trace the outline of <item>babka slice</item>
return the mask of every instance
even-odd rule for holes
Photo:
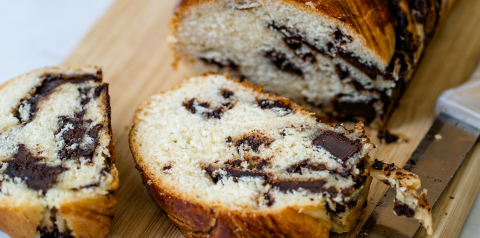
[[[12,237],[103,237],[108,233],[114,213],[116,202],[115,191],[118,186],[118,173],[114,163],[114,148],[110,120],[111,110],[107,84],[102,84],[102,73],[99,67],[56,67],[37,70],[13,79],[0,86],[0,229]]]
[[[195,74],[207,72],[227,72],[231,75],[241,79],[245,79],[256,85],[264,84],[265,91],[275,93],[289,98],[300,105],[304,105],[319,117],[345,120],[362,121],[378,127],[386,122],[418,64],[425,46],[431,38],[440,20],[444,16],[453,1],[441,0],[398,0],[392,1],[356,0],[190,0],[178,0],[171,26],[170,42],[177,62],[179,61]]]
[[[329,231],[344,232],[351,230],[364,210],[371,180],[366,169],[370,162],[368,152],[375,147],[365,135],[362,122],[358,123],[351,131],[340,125],[332,126],[318,122],[313,114],[285,98],[263,93],[261,87],[256,88],[247,82],[240,82],[222,75],[209,74],[192,78],[173,90],[154,96],[137,110],[130,136],[130,145],[136,164],[151,195],[187,237],[328,237]],[[409,198],[400,202],[409,206]]]

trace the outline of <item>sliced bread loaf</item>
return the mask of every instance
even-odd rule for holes
[[[308,111],[285,98],[263,93],[261,87],[256,88],[247,82],[240,82],[222,75],[210,74],[192,78],[173,90],[156,95],[139,107],[135,115],[133,127],[130,133],[130,145],[137,167],[151,195],[187,237],[328,237],[329,231],[344,232],[351,230],[364,210],[371,180],[367,168],[372,162],[368,156],[369,151],[375,147],[365,135],[362,123],[358,123],[351,131],[340,125],[333,126],[321,123]],[[408,192],[418,196],[408,186]]]
[[[15,78],[0,86],[0,229],[12,237],[102,237],[107,234],[113,217],[116,200],[114,192],[118,186],[118,173],[114,163],[114,150],[110,119],[110,101],[107,84],[102,84],[102,73],[99,67],[56,67],[40,69]]]
[[[179,0],[171,25],[171,44],[176,60],[185,65],[194,75],[206,72],[227,72],[235,77],[246,79],[256,85],[263,84],[266,91],[287,97],[300,105],[304,105],[318,116],[325,118],[334,117],[341,120],[362,121],[377,126],[384,125],[417,67],[425,47],[432,37],[440,20],[444,17],[453,1],[441,0],[422,0],[410,1],[406,0],[384,1],[362,0],[199,0]]]

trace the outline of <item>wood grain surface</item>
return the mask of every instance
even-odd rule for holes
[[[112,228],[109,237],[183,237],[180,231],[169,220],[165,214],[149,196],[134,166],[127,139],[134,112],[138,105],[154,94],[171,88],[183,80],[182,70],[173,70],[171,53],[167,46],[168,26],[176,0],[117,0],[65,61],[64,65],[79,64],[94,64],[103,66],[104,78],[110,85],[114,139],[117,153],[117,164],[120,174],[120,186],[118,192],[118,203]],[[370,155],[374,158],[378,158],[402,166],[407,160],[434,120],[433,110],[436,99],[444,89],[456,86],[467,80],[473,69],[480,51],[480,0],[457,0],[449,17],[428,48],[419,69],[403,97],[388,126],[391,132],[396,133],[408,138],[408,142],[397,144],[383,145],[379,143],[374,130],[367,129],[369,135],[378,146]],[[449,186],[433,209],[435,237],[457,237],[480,187],[480,147],[478,143],[476,147],[466,159]],[[388,188],[379,182],[373,182],[369,196],[367,209],[357,228],[363,223]],[[333,237],[353,237],[356,229],[348,234],[332,234]],[[425,236],[420,231],[418,237]],[[456,138],[442,138],[449,140]]]

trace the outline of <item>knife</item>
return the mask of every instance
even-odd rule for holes
[[[419,176],[422,183],[422,187],[428,190],[428,200],[432,207],[438,199],[460,165],[479,137],[480,131],[480,60],[475,71],[467,82],[460,86],[443,92],[437,100],[435,108],[436,119],[433,124],[403,168],[411,171]],[[398,216],[393,213],[395,191],[389,188],[384,196],[375,208],[361,229],[355,237],[386,237],[409,238],[414,236],[420,225],[416,220]]]

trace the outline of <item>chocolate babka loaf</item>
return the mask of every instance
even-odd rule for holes
[[[419,197],[415,191],[420,185],[418,177],[393,165],[379,165],[380,161],[371,161],[367,154],[375,147],[365,135],[362,122],[358,123],[351,131],[340,125],[333,126],[318,122],[312,113],[285,98],[263,93],[261,88],[220,75],[209,74],[191,79],[173,90],[154,96],[137,110],[130,136],[130,146],[138,169],[150,194],[187,237],[328,237],[329,231],[344,232],[351,230],[364,210],[371,180],[368,171],[397,189],[397,214],[418,218],[431,233],[431,213],[424,193]]]
[[[118,186],[118,173],[114,163],[114,150],[110,119],[110,101],[107,84],[102,84],[102,71],[96,67],[56,67],[41,69],[15,78],[0,86],[0,229],[12,237],[103,237],[108,233],[114,213],[116,202],[115,191]]]
[[[288,98],[314,112],[321,118],[333,118],[344,120],[362,121],[377,127],[384,125],[399,99],[418,64],[426,44],[431,38],[442,16],[445,15],[452,1],[442,0],[393,0],[383,1],[361,0],[184,0],[179,0],[171,26],[171,35],[170,40],[176,61],[181,62],[194,74],[206,72],[226,72],[235,77],[248,80],[255,85],[263,85],[266,92],[272,92]]]

